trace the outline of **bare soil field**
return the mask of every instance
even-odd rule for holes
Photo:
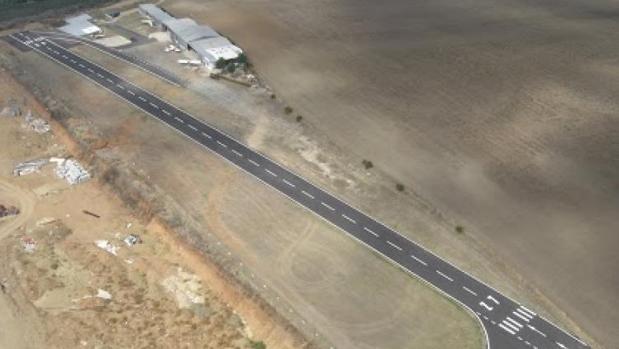
[[[604,0],[584,1],[469,0],[465,1],[300,1],[193,1],[167,1],[162,5],[176,16],[188,16],[213,26],[245,49],[261,77],[309,123],[346,153],[371,161],[394,182],[400,182],[446,216],[464,226],[466,233],[500,256],[499,262],[518,272],[529,287],[537,289],[607,348],[619,348],[616,325],[619,321],[619,235],[616,228],[616,216],[619,211],[619,105],[615,97],[619,91],[619,30],[617,2]]]
[[[199,263],[191,250],[178,244],[168,231],[155,221],[141,221],[95,180],[73,186],[53,175],[53,165],[44,166],[41,171],[20,177],[11,176],[13,166],[22,161],[46,157],[71,155],[75,145],[64,137],[62,129],[54,128],[57,132],[39,135],[24,125],[23,116],[0,118],[0,203],[19,207],[19,215],[1,218],[0,224],[0,348],[22,349],[33,348],[211,348],[250,349],[261,348],[247,324],[228,303],[230,295],[204,263]],[[0,72],[0,104],[10,101],[18,102],[22,111],[31,110],[39,117],[46,111],[4,72]],[[113,254],[97,247],[94,242],[103,238],[116,248]],[[121,240],[129,234],[137,234],[143,242],[130,247]],[[83,209],[95,212],[99,218],[84,214]]]
[[[114,168],[130,168],[135,176],[123,179],[135,188],[147,183],[157,188],[148,204],[131,197],[123,198],[130,208],[141,213],[169,204],[177,210],[165,217],[177,231],[189,231],[183,237],[219,263],[238,280],[247,284],[315,344],[340,348],[444,348],[448,347],[477,348],[483,343],[477,324],[468,314],[420,282],[403,273],[316,218],[146,116],[72,73],[33,53],[20,54],[4,44],[3,64],[44,102],[54,116],[87,154],[114,164]],[[362,156],[350,152],[329,138],[314,123],[296,123],[295,114],[286,115],[283,111],[285,103],[279,99],[272,101],[264,92],[194,77],[191,86],[194,92],[174,88],[140,71],[83,47],[76,47],[77,52],[164,96],[169,100],[281,162],[398,229],[469,271],[576,331],[577,327],[544,297],[519,279],[517,273],[466,233],[455,234],[453,220],[447,219],[409,188],[402,194],[395,190],[395,181],[381,169],[364,170],[361,165]],[[263,321],[249,323],[253,331],[271,347],[299,347],[307,344],[287,345],[286,334]],[[152,58],[163,49],[161,43],[135,47],[134,52]],[[116,172],[105,170],[106,181],[118,181]],[[173,56],[163,56],[158,63],[174,64]],[[124,189],[117,189],[118,196],[127,196]],[[192,75],[182,69],[182,76]],[[240,308],[252,314],[254,310]]]

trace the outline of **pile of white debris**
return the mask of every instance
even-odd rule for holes
[[[42,158],[44,159],[39,159],[27,161],[20,163],[15,167],[13,171],[13,175],[17,176],[21,176],[36,172],[37,172],[45,165],[50,161],[46,158]]]
[[[55,170],[56,175],[61,178],[64,178],[68,183],[72,185],[81,183],[90,179],[90,175],[86,169],[78,162],[72,159],[54,158],[50,158],[50,162],[54,162],[57,164]]]
[[[45,120],[41,118],[37,118],[33,116],[31,111],[29,110],[27,114],[25,116],[25,122],[27,127],[31,129],[40,134],[42,134],[50,131],[50,127],[49,123]]]

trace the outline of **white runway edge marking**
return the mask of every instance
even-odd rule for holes
[[[285,179],[283,179],[283,182],[289,186],[294,187],[296,187],[296,185],[295,185],[289,181]]]
[[[198,131],[198,129],[194,126],[190,124],[188,124],[188,127],[194,131]]]
[[[453,278],[450,277],[439,270],[435,270],[437,271],[435,272],[444,278],[451,282],[453,282]]]
[[[467,292],[475,296],[477,296],[477,293],[465,286],[462,286],[463,289]]]
[[[402,248],[394,243],[388,240],[386,240],[387,245],[388,244],[394,248],[400,251],[402,251]]]
[[[504,330],[512,335],[515,335],[515,332],[511,330],[511,329],[507,327],[502,324],[497,325],[502,328]]]
[[[302,190],[302,193],[306,196],[312,199],[316,198],[311,194],[307,192],[304,190]]]
[[[228,146],[220,141],[216,141],[216,143],[225,148],[229,147]]]
[[[326,203],[325,202],[321,202],[321,205],[327,208],[332,211],[336,211],[334,210],[336,209]]]
[[[251,159],[248,159],[249,162],[253,165],[257,167],[261,166],[255,161]]]
[[[268,169],[265,169],[265,173],[266,172],[272,176],[277,177],[277,174],[276,174]]]
[[[341,214],[341,216],[352,223],[356,224],[356,221],[352,218],[344,214]]]
[[[379,234],[378,234],[372,230],[367,227],[364,227],[363,229],[376,237],[379,237]]]
[[[232,152],[233,153],[239,157],[243,157],[243,154],[238,151],[233,149]],[[286,182],[286,180],[283,181]]]
[[[202,136],[203,136],[209,139],[212,139],[212,137],[204,132],[201,132]]]
[[[411,254],[410,257],[412,258],[421,264],[425,266],[429,265],[424,261],[416,256]]]
[[[184,123],[184,121],[178,117],[174,117],[175,120],[181,123]]]
[[[170,116],[171,115],[167,110],[163,109],[162,108],[162,112],[167,115]]]
[[[547,335],[543,332],[532,326],[527,324],[527,327],[533,331],[536,332],[544,337],[547,337]]]

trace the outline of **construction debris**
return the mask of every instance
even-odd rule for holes
[[[36,225],[39,226],[47,225],[53,223],[57,222],[58,220],[57,218],[49,217],[44,217],[36,222]]]
[[[63,178],[71,185],[78,184],[90,179],[90,175],[76,160],[70,159],[55,158],[51,158],[50,161],[57,164],[55,172],[58,177]]]
[[[33,238],[24,236],[21,240],[22,246],[23,247],[25,252],[29,253],[33,253],[35,251],[36,247],[36,242]]]
[[[20,213],[20,211],[17,207],[13,206],[11,206],[7,207],[1,204],[0,205],[0,218],[8,216],[11,216],[16,215]]]
[[[95,243],[96,246],[102,249],[115,256],[117,256],[118,250],[119,248],[111,243],[107,240],[96,240]]]
[[[21,115],[21,110],[19,106],[14,102],[9,102],[9,105],[3,108],[0,112],[0,117],[16,117]]]
[[[87,210],[86,210],[81,211],[85,214],[89,215],[96,218],[100,218],[100,215],[98,215],[94,213]]]
[[[29,110],[25,117],[26,126],[38,133],[41,134],[45,133],[50,131],[50,127],[47,121],[43,119],[34,117],[31,111]]]
[[[38,172],[45,164],[49,163],[49,159],[38,159],[36,160],[32,160],[20,163],[14,168],[13,173],[14,176],[21,176],[29,174],[34,172]]]
[[[111,300],[112,298],[111,294],[108,292],[102,289],[98,289],[98,291],[96,297],[106,300]]]
[[[141,244],[142,243],[142,239],[137,235],[133,234],[129,234],[123,241],[128,245],[126,246],[133,246],[137,244]]]

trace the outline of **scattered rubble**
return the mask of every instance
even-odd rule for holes
[[[112,299],[112,295],[108,292],[102,289],[98,289],[96,297],[106,300],[110,300]]]
[[[96,240],[95,243],[96,246],[102,249],[115,256],[117,256],[118,251],[119,247],[116,246],[107,240]]]
[[[126,246],[133,246],[137,244],[141,244],[143,242],[141,238],[137,235],[133,234],[129,234],[123,241],[128,245]]]
[[[44,217],[36,222],[36,225],[39,226],[47,225],[53,223],[57,222],[58,220],[57,218],[49,217]]]
[[[57,165],[55,171],[56,175],[61,178],[64,178],[68,183],[72,185],[81,183],[90,179],[90,175],[76,160],[70,159],[54,158],[50,158],[50,162],[55,162]]]
[[[174,295],[180,308],[190,308],[195,305],[204,304],[205,302],[204,296],[201,295],[201,287],[199,278],[195,275],[187,272],[180,268],[178,268],[176,274],[170,276],[162,281],[161,284],[166,290]]]
[[[45,120],[41,118],[37,118],[33,116],[31,111],[29,110],[25,117],[25,122],[27,126],[28,127],[38,133],[41,134],[49,132],[51,128],[50,127],[49,123]]]
[[[21,163],[14,167],[13,174],[15,176],[21,176],[36,172],[37,172],[45,165],[50,162],[48,159],[39,159],[35,160],[32,160]]]
[[[3,108],[0,112],[0,117],[16,117],[21,115],[21,110],[19,106],[14,102],[9,102],[9,105]]]
[[[21,238],[21,242],[22,246],[23,247],[25,252],[29,253],[33,253],[36,249],[37,242],[32,238],[26,236]]]
[[[20,213],[20,211],[17,207],[13,206],[9,206],[7,207],[1,204],[0,205],[0,218],[8,216],[11,216],[16,215]]]

